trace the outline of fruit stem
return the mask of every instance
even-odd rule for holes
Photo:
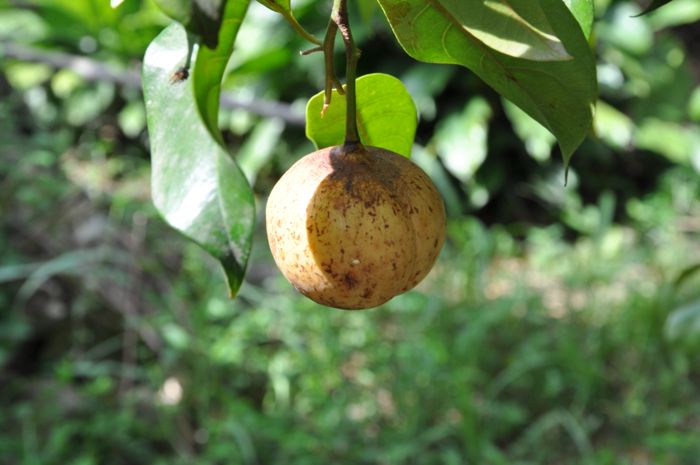
[[[356,117],[356,81],[357,63],[361,53],[353,39],[349,22],[347,0],[333,0],[333,5],[331,15],[331,21],[335,23],[343,39],[346,51],[346,91],[347,95],[346,102],[346,124],[345,145],[356,145],[360,143]]]

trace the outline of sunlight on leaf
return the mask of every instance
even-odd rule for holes
[[[434,5],[442,5],[448,14],[448,18],[455,27],[462,27],[472,35],[493,49],[510,56],[539,61],[555,61],[572,59],[550,26],[546,17],[535,1],[522,11],[526,13],[525,17],[515,10],[513,6],[508,2],[500,0],[470,1],[458,0],[436,0]]]

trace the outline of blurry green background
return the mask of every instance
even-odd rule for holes
[[[700,21],[700,1],[677,0],[647,17],[634,18],[641,5],[628,1],[597,0],[595,39],[601,93],[594,132],[574,156],[568,187],[564,187],[561,160],[551,136],[463,68],[416,63],[401,51],[373,1],[351,1],[355,34],[363,51],[360,73],[385,72],[403,79],[417,103],[421,120],[412,157],[438,184],[449,211],[448,240],[433,273],[416,289],[371,312],[347,312],[321,307],[298,295],[276,270],[267,248],[261,215],[249,272],[238,299],[228,301],[218,264],[159,220],[149,200],[149,154],[142,97],[138,85],[139,62],[149,41],[168,23],[150,1],[127,0],[114,11],[107,0],[0,0],[0,464],[73,464],[697,464],[700,459]],[[226,139],[253,184],[261,214],[271,186],[290,164],[312,149],[299,122],[307,99],[323,87],[322,56],[299,57],[297,51],[308,47],[275,14],[254,3],[241,33],[224,87],[229,103],[220,116]],[[293,1],[300,22],[320,37],[327,22],[328,1]]]

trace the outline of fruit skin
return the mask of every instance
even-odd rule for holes
[[[414,287],[429,273],[445,240],[445,212],[442,199],[427,175],[408,159],[384,149],[354,144],[321,149],[305,156],[294,164],[275,185],[269,197],[266,209],[267,235],[272,254],[280,270],[297,290],[320,304],[343,309],[362,309],[375,307]]]

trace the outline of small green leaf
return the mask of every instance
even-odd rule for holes
[[[251,0],[227,0],[224,12],[216,48],[212,48],[205,44],[198,51],[192,76],[196,103],[203,121],[212,136],[223,145],[223,139],[218,126],[218,118],[221,90],[221,82],[229,59],[233,51],[235,40]]]
[[[143,78],[152,161],[152,193],[155,206],[170,225],[197,243],[220,261],[225,271],[231,295],[235,295],[242,281],[251,246],[255,210],[253,194],[242,172],[211,134],[197,112],[191,78],[178,82],[173,81],[172,75],[186,63],[188,52],[187,32],[178,24],[173,24],[164,30],[149,46],[144,59]]]
[[[390,75],[377,73],[363,76],[357,79],[357,121],[362,143],[386,149],[409,158],[417,124],[416,108],[412,98],[400,80]],[[341,145],[345,139],[346,97],[334,90],[331,102],[324,116],[321,116],[324,98],[323,92],[318,93],[309,100],[306,113],[307,117],[306,135],[318,148]]]
[[[597,87],[595,61],[590,47],[575,18],[561,0],[509,0],[510,7],[531,24],[535,23],[532,18],[539,18],[537,24],[545,22],[572,59],[560,61],[535,61],[512,56],[495,50],[474,35],[438,0],[378,0],[401,46],[414,58],[425,62],[457,64],[467,67],[502,95],[510,100],[554,134],[560,145],[565,165],[591,128],[594,105],[597,99]],[[463,8],[470,11],[484,6],[484,0],[462,0]]]
[[[595,13],[594,0],[563,0],[578,22],[586,38],[589,39],[592,32]]]

